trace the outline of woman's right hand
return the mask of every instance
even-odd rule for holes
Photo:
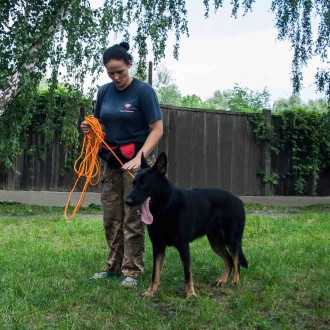
[[[81,126],[80,126],[83,133],[86,134],[91,131],[91,128],[89,124],[85,121],[84,120],[81,124]]]

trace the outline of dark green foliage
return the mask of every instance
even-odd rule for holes
[[[303,194],[308,177],[312,177],[312,194],[316,194],[315,193],[319,179],[320,170],[330,167],[330,112],[324,112],[310,111],[299,108],[280,111],[274,114],[271,126],[267,126],[262,117],[257,117],[251,120],[253,127],[253,132],[260,141],[264,141],[270,143],[272,151],[279,155],[281,150],[289,150],[291,157],[291,164],[289,172],[285,174],[295,177],[295,190],[296,194]]]
[[[53,143],[56,135],[60,135],[60,140],[73,155],[77,152],[77,148],[79,135],[79,126],[82,119],[88,114],[92,113],[92,101],[79,91],[69,88],[60,87],[57,89],[40,90],[27,103],[23,103],[23,99],[17,98],[4,113],[0,118],[0,163],[2,167],[7,168],[13,167],[13,161],[17,153],[25,149],[27,145],[27,138],[32,134],[39,134],[43,136],[45,141],[44,145],[35,145],[30,148],[29,152],[32,154],[37,154],[40,159],[45,148]]]
[[[275,133],[278,137],[279,148],[283,148],[287,147],[291,151],[292,159],[291,174],[296,178],[295,185],[295,189],[296,193],[301,194],[304,190],[306,183],[307,176],[312,176],[312,193],[315,193],[317,186],[320,171],[324,168],[330,166],[330,142],[329,135],[330,131],[329,120],[329,113],[322,113],[306,111],[298,108],[293,111],[284,111],[276,116]]]

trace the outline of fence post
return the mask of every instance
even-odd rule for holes
[[[262,169],[264,173],[265,177],[269,177],[271,174],[271,151],[269,142],[265,141],[262,144]],[[272,195],[273,191],[272,190],[272,186],[270,182],[263,182],[263,187],[262,191],[263,195],[267,196]],[[271,126],[271,110],[265,109],[263,109],[262,112],[263,117],[268,128]]]

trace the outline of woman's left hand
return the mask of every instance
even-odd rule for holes
[[[126,163],[122,166],[122,169],[127,170],[132,170],[139,169],[141,165],[141,156],[136,156],[136,157],[132,159]]]
[[[126,163],[122,166],[122,169],[127,170],[136,170],[140,168],[141,164],[141,154],[143,153],[145,157],[149,155],[152,150],[156,147],[163,133],[163,124],[162,120],[158,120],[150,124],[149,123],[150,133],[148,137],[143,146],[134,158]]]

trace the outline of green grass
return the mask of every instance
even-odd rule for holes
[[[101,221],[91,219],[87,214],[101,212],[96,206],[82,210],[71,222],[64,221],[62,208],[33,207],[20,204],[5,203],[0,205],[0,329],[208,329],[326,329],[330,328],[329,305],[330,298],[329,289],[330,251],[329,206],[301,208],[283,208],[246,206],[248,213],[243,247],[249,263],[249,270],[242,269],[240,286],[229,285],[219,288],[213,286],[223,269],[223,265],[209,247],[206,239],[201,239],[191,244],[192,264],[195,286],[198,296],[195,300],[185,298],[182,269],[178,254],[173,248],[168,249],[160,287],[156,297],[152,299],[141,298],[141,294],[149,285],[151,274],[151,243],[146,239],[146,270],[137,288],[122,288],[116,280],[89,281],[89,277],[94,272],[103,268],[106,255],[106,245]]]
[[[44,215],[48,216],[52,214],[52,215],[56,214],[61,215],[65,212],[63,207],[47,206],[43,206],[29,205],[16,202],[0,202],[0,216],[4,216],[8,215],[13,216],[25,216]],[[91,204],[87,207],[81,208],[78,213],[81,214],[100,214],[101,210],[101,205]],[[71,215],[74,207],[68,207],[68,215]]]

